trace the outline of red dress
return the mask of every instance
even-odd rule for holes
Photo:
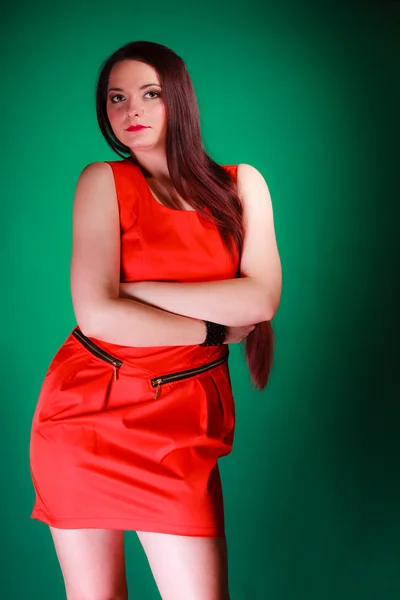
[[[30,464],[36,499],[31,517],[58,528],[99,528],[149,531],[192,536],[225,537],[222,489],[217,459],[231,452],[234,437],[235,409],[227,360],[229,351],[227,345],[205,347],[200,345],[147,347],[121,346],[85,336],[76,325],[52,359],[44,379],[33,418],[30,442]],[[128,159],[107,162],[112,166],[119,206],[121,229],[121,281],[160,281],[197,282],[235,278],[238,267],[238,254],[232,259],[225,247],[216,227],[203,222],[196,211],[176,210],[160,204],[154,197],[141,170]],[[237,165],[224,167],[236,178]]]

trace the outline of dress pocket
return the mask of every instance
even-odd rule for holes
[[[150,379],[150,383],[153,388],[155,388],[155,400],[159,397],[160,390],[163,385],[185,380],[199,375],[217,367],[227,362],[228,358],[228,352],[225,355],[217,359],[190,369],[156,376]]]
[[[122,360],[115,365],[101,359],[85,346],[71,333],[53,357],[43,381],[35,411],[35,418],[42,422],[50,420],[65,420],[78,417],[85,412],[94,412],[103,410],[107,405],[114,385],[116,369],[120,367]]]
[[[117,379],[117,370],[122,366],[123,362],[122,360],[112,355],[107,352],[92,340],[84,334],[77,328],[75,328],[72,333],[75,339],[94,356],[100,360],[109,364],[113,366],[114,370],[114,381],[118,380]]]
[[[228,366],[226,362],[205,372],[189,377],[185,380],[180,379],[172,382],[166,383],[154,405],[154,410],[157,414],[159,425],[159,444],[155,455],[156,461],[174,469],[176,464],[189,464],[193,457],[201,455],[205,459],[215,461],[221,456],[229,454],[232,448],[235,422],[235,413],[234,402],[228,374]]]
[[[209,373],[203,377],[199,378],[199,384],[203,387],[205,400],[203,408],[202,430],[205,437],[215,440],[217,444],[221,441],[222,447],[228,446],[224,455],[230,451],[233,441],[236,417],[235,410],[235,404],[231,385],[228,365],[225,364]]]

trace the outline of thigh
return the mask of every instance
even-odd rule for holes
[[[175,535],[136,531],[145,552],[157,586],[163,600],[229,600],[227,547],[225,538],[211,538]]]
[[[109,598],[127,600],[127,590],[124,549],[124,531],[97,529],[61,529],[50,527],[51,532],[64,580],[68,600],[108,600]]]

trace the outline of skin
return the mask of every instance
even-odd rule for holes
[[[157,73],[151,66],[137,61],[127,60],[114,66],[110,76],[109,88],[120,88],[124,90],[110,92],[107,101],[107,114],[114,132],[120,141],[130,148],[131,152],[151,174],[148,182],[164,200],[172,193],[165,151],[166,121],[165,107],[161,98],[154,93],[161,90],[156,84],[142,91],[139,86],[150,83],[160,84]],[[227,547],[225,539],[184,536],[137,531],[137,535],[145,552],[157,586],[163,600],[229,600]],[[50,527],[64,579],[68,600],[126,600],[128,596],[126,578],[124,548],[124,531],[94,529],[66,530]],[[240,342],[254,328],[254,323],[229,329],[229,342]],[[204,329],[195,329],[195,320],[187,319],[187,327],[192,337],[185,343],[200,343],[204,338]],[[178,315],[171,315],[171,336],[178,331],[179,326],[186,327],[185,318]],[[129,133],[125,128],[137,123],[148,125],[149,129]],[[188,207],[182,198],[178,198],[183,208]],[[88,249],[81,256],[89,256]],[[124,328],[129,329],[125,321]]]

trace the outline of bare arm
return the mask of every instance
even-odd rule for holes
[[[143,282],[120,284],[120,295],[141,300],[160,308],[198,319],[203,319],[231,326],[242,326],[272,319],[279,305],[282,285],[282,269],[275,236],[272,202],[266,182],[260,172],[250,165],[242,164],[238,166],[237,180],[239,194],[243,202],[245,236],[240,268],[241,277],[237,279],[197,283]]]
[[[95,338],[120,345],[144,347],[153,346],[190,345],[200,344],[206,339],[206,327],[203,320],[198,320],[178,315],[131,300],[118,298],[107,301],[101,305],[102,317],[101,326],[88,330],[85,334]]]
[[[267,298],[263,287],[259,285],[257,281],[250,278],[240,278],[236,279],[197,283],[155,282],[125,282],[120,285],[120,297],[125,298],[132,298],[146,302],[155,307],[173,311],[179,314],[232,326],[241,326],[261,322],[272,318],[267,302]]]
[[[206,328],[203,321],[179,315],[132,300],[119,297],[120,273],[120,225],[117,198],[111,166],[106,163],[96,162],[85,167],[78,180],[74,197],[73,214],[73,236],[71,266],[71,291],[74,311],[77,322],[84,334],[112,343],[130,346],[196,345],[203,342],[206,335]]]

